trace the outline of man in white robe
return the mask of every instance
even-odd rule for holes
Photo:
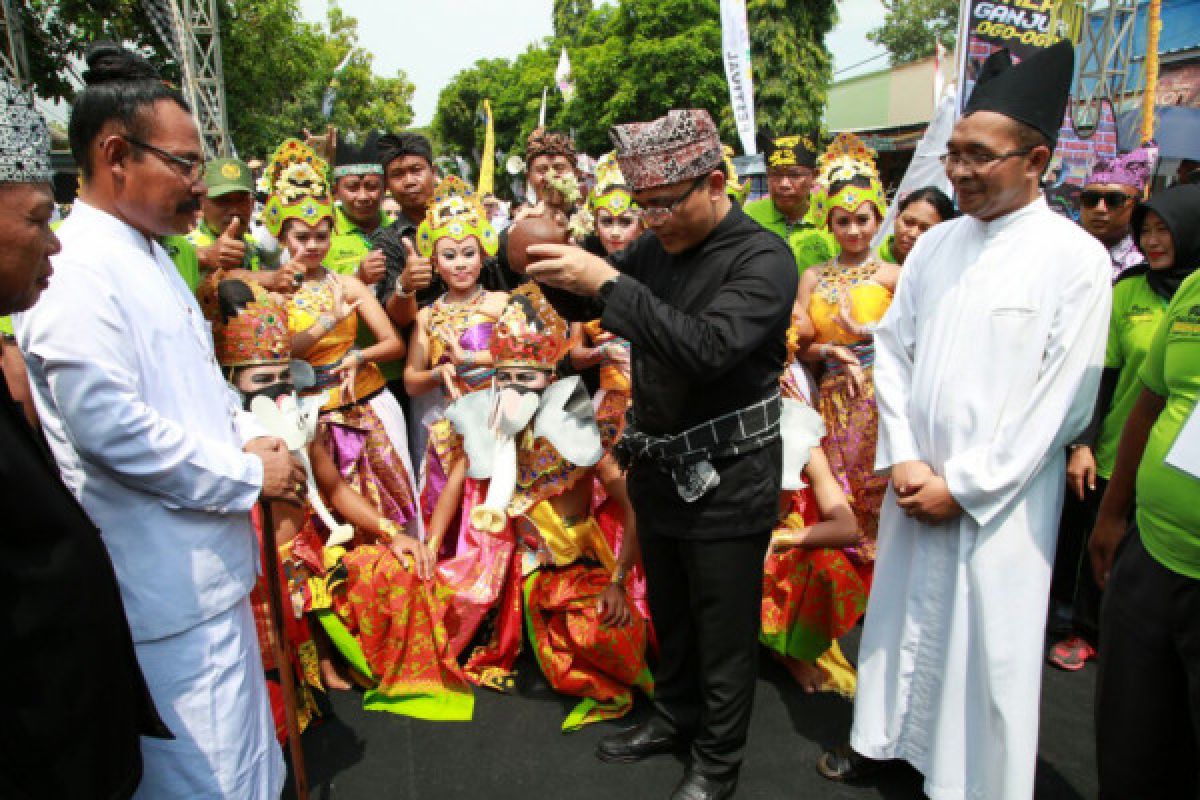
[[[925,775],[925,791],[932,800],[1028,800],[1033,796],[1045,617],[1064,482],[1065,445],[1087,424],[1100,374],[1109,315],[1111,266],[1105,249],[1078,226],[1049,209],[1038,188],[1062,117],[1072,60],[1069,44],[1032,57],[985,88],[986,75],[948,143],[947,169],[965,216],[936,226],[921,238],[907,261],[892,305],[876,333],[875,379],[880,422],[876,467],[893,475],[880,520],[878,557],[860,650],[860,672],[850,746],[823,755],[817,769],[831,780],[861,780],[893,758],[906,760]],[[1014,77],[1022,82],[1015,101],[1005,82]],[[1036,81],[1020,74],[1026,67],[1039,70]]]
[[[76,100],[70,124],[71,145],[85,177],[79,201],[58,232],[63,249],[53,260],[55,278],[37,307],[16,317],[17,338],[28,365],[35,402],[64,481],[96,523],[113,563],[139,661],[155,704],[174,739],[142,738],[143,779],[135,798],[262,800],[279,797],[284,777],[282,754],[276,741],[248,595],[255,581],[256,543],[248,512],[260,496],[296,500],[303,474],[279,440],[257,439],[245,444],[237,426],[240,411],[216,364],[210,331],[194,299],[156,237],[187,231],[204,188],[202,151],[194,123],[180,95],[159,82],[148,65],[112,44],[99,44],[88,53],[87,87]]]

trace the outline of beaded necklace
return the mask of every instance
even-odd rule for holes
[[[874,258],[869,256],[862,264],[845,266],[836,258],[819,268],[816,293],[831,304],[838,304],[844,291],[847,295],[857,286],[872,281],[879,267]]]

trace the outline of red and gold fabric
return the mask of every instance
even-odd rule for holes
[[[633,707],[633,688],[653,694],[653,680],[645,661],[648,627],[645,619],[631,604],[632,620],[625,626],[615,627],[602,624],[597,607],[598,598],[610,582],[610,573],[606,568],[579,563],[563,568],[542,568],[529,575],[524,582],[525,616],[529,638],[542,671],[556,692],[584,698],[568,715],[562,726],[564,731],[573,731],[593,722],[624,716]]]
[[[869,587],[856,566],[842,549],[792,547],[770,554],[765,562],[760,641],[774,652],[791,659],[813,662],[826,653],[834,642],[852,629],[865,612]],[[791,508],[779,525],[781,529],[802,529],[817,523],[820,518],[809,487],[792,493]]]

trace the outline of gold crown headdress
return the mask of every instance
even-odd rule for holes
[[[616,215],[637,208],[629,188],[621,171],[614,152],[609,152],[602,156],[596,164],[595,173],[596,183],[588,198],[588,208],[594,212],[602,208]]]
[[[314,225],[323,218],[333,218],[333,205],[326,178],[328,164],[314,150],[299,140],[292,138],[283,142],[270,159],[265,174],[266,186],[270,194],[263,211],[263,223],[272,235],[278,237],[286,220],[293,218],[301,219],[310,225]]]
[[[487,256],[493,256],[498,252],[499,241],[477,194],[470,186],[457,176],[449,175],[438,184],[424,219],[419,226],[416,236],[417,249],[422,256],[430,257],[438,240],[448,237],[458,242],[472,236],[476,237]]]
[[[887,202],[875,163],[876,152],[869,148],[853,133],[844,132],[838,134],[817,161],[816,191],[812,199],[813,222],[818,228],[825,227],[832,209],[837,208],[852,212],[866,202],[872,203],[878,211],[881,219],[886,213]],[[832,197],[828,194],[835,184],[851,181],[856,178],[865,178],[870,185],[866,188],[852,184],[843,186]]]
[[[535,283],[529,282],[510,292],[509,300],[494,328],[489,347],[497,367],[520,366],[549,370],[554,370],[570,345],[568,325],[549,303]]]
[[[213,337],[218,363],[223,367],[237,367],[270,364],[289,361],[291,354],[291,339],[286,308],[255,282],[228,280],[220,283],[216,290],[221,308],[213,320]],[[252,296],[248,302],[243,298],[247,289]]]

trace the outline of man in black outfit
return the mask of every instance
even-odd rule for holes
[[[0,797],[16,800],[39,798],[112,800],[131,797],[143,776],[139,734],[170,738],[155,709],[139,667],[111,563],[98,531],[60,477],[55,462],[13,398],[5,381],[0,379],[0,503],[4,516],[0,529],[0,639],[5,645],[0,665],[0,685],[6,687],[7,724],[0,726]],[[54,209],[49,162],[49,134],[30,99],[5,81],[0,81],[0,315],[26,310],[35,303],[51,274],[49,258],[61,248],[49,224]],[[6,339],[0,348],[16,347]]]
[[[726,193],[721,144],[710,116],[702,110],[677,110],[652,123],[617,126],[611,134],[621,168],[642,210],[648,234],[607,261],[576,247],[533,245],[529,272],[563,316],[573,320],[601,319],[604,328],[632,342],[633,396],[630,423],[615,453],[626,466],[648,582],[649,603],[660,644],[654,701],[657,713],[647,723],[601,740],[597,753],[601,760],[623,762],[690,747],[692,762],[672,796],[674,800],[706,800],[733,796],[745,745],[756,679],[763,560],[778,513],[781,467],[779,378],[786,358],[785,339],[797,286],[795,263],[786,245],[731,203]]]

